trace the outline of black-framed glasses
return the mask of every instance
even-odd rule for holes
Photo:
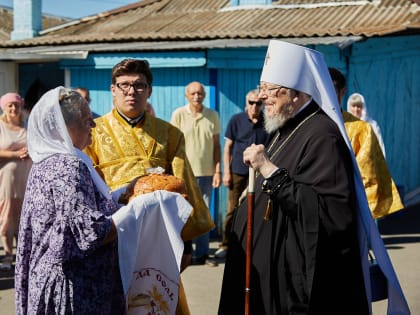
[[[264,103],[261,101],[252,101],[248,100],[248,104],[251,106],[256,105],[256,106],[260,106]]]
[[[132,83],[128,82],[120,82],[115,84],[122,92],[127,93],[128,93],[131,87],[137,92],[142,92],[146,90],[149,85],[146,83],[138,81]]]

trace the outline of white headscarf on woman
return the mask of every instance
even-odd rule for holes
[[[362,111],[360,119],[369,123],[374,131],[380,145],[384,157],[386,157],[385,149],[383,139],[382,137],[380,128],[377,122],[368,115],[368,111],[365,99],[361,94],[357,93],[353,93],[348,99],[347,104],[347,111],[351,113],[351,106],[356,103],[358,103],[362,105]]]
[[[37,163],[53,155],[58,153],[67,155],[76,156],[75,149],[67,130],[67,127],[60,109],[59,98],[60,91],[64,87],[58,87],[45,93],[36,104],[31,112],[28,123],[28,135],[27,137],[29,153],[34,163]]]
[[[92,163],[88,157],[81,151],[74,147],[66,126],[61,110],[59,100],[60,92],[67,89],[60,86],[45,93],[35,105],[30,114],[28,124],[27,138],[29,154],[35,164],[51,156],[57,154],[62,154],[77,157],[88,167],[93,181],[98,189],[107,199],[111,199],[110,189],[102,179],[93,167]]]

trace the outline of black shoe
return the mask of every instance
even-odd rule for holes
[[[207,256],[201,256],[199,257],[193,257],[192,264],[195,265],[204,265],[207,258]]]
[[[220,247],[215,253],[214,255],[217,259],[218,258],[224,259],[226,256],[227,250],[228,249],[224,247]]]

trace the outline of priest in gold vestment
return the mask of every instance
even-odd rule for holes
[[[377,219],[385,216],[400,210],[404,207],[401,201],[398,191],[390,173],[377,138],[370,124],[359,119],[346,111],[342,110],[343,117],[345,128],[353,149],[359,169],[363,182],[368,202],[373,218]],[[346,90],[344,76],[336,69],[330,68],[330,74],[336,89],[339,105]]]
[[[139,176],[147,173],[147,169],[159,167],[165,168],[165,173],[172,174],[185,181],[188,189],[188,200],[193,206],[195,210],[201,208],[203,215],[189,219],[200,220],[194,224],[187,223],[183,230],[183,240],[189,240],[209,230],[213,227],[208,209],[205,204],[188,161],[185,155],[185,144],[182,132],[175,127],[160,119],[152,117],[149,113],[145,112],[142,119],[133,127],[121,117],[116,108],[95,120],[96,126],[92,132],[92,144],[86,151],[92,160],[96,169],[113,191],[114,190],[126,185]]]
[[[180,130],[167,122],[152,116],[146,111],[147,99],[151,96],[153,76],[147,61],[132,59],[124,59],[113,67],[111,89],[114,107],[110,112],[95,120],[96,126],[92,131],[92,144],[85,150],[93,162],[95,168],[112,190],[123,187],[139,176],[146,174],[148,169],[160,167],[164,169],[166,173],[174,175],[184,180],[187,186],[188,200],[194,208],[182,231],[182,237],[184,241],[189,241],[215,227],[204,201],[185,153],[185,142],[183,134]],[[189,312],[181,282],[177,314],[187,315]],[[184,255],[181,270],[185,268],[191,261],[191,253]]]

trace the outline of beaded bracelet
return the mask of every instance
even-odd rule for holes
[[[278,192],[278,191],[287,179],[288,179],[289,175],[288,171],[284,168],[280,168],[275,171],[270,177],[265,179],[263,182],[262,187],[262,191],[270,196],[271,196]]]

